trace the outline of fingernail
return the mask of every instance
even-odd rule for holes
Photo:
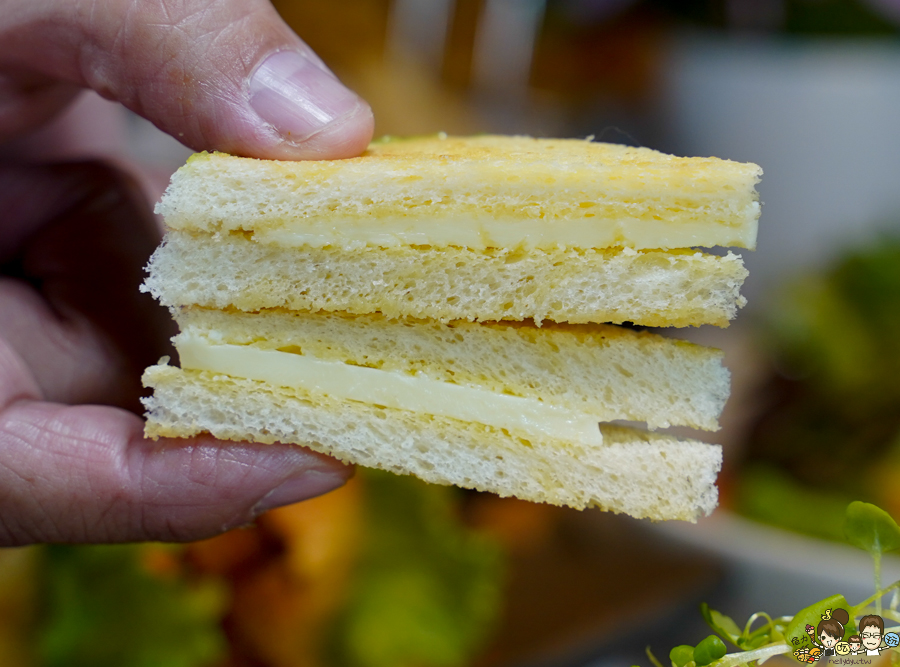
[[[249,85],[250,105],[261,118],[272,126],[289,141],[300,143],[339,120],[356,112],[362,104],[360,98],[344,86],[325,68],[303,53],[295,51],[282,51],[270,55],[253,73]]]
[[[264,496],[253,508],[253,514],[257,515],[272,509],[318,496],[344,485],[347,480],[347,474],[340,472],[328,472],[316,470],[308,470],[296,477],[290,478]]]

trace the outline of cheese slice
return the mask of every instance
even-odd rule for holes
[[[431,379],[421,373],[415,375],[323,360],[288,351],[256,348],[252,345],[213,344],[203,337],[182,334],[175,341],[183,369],[205,371],[270,383],[276,386],[298,388],[336,398],[484,424],[527,438],[531,436],[548,437],[590,445],[603,444],[599,423],[602,418],[546,403],[536,398],[514,396]]]
[[[578,218],[550,223],[542,219],[500,219],[486,216],[440,217],[433,216],[419,217],[398,217],[337,219],[320,217],[292,219],[270,226],[261,226],[251,234],[253,240],[278,247],[295,248],[308,247],[319,248],[331,246],[347,250],[369,247],[393,248],[405,246],[453,246],[480,251],[497,248],[553,250],[559,248],[601,248],[624,247],[637,249],[686,248],[697,246],[731,246],[751,248],[756,244],[756,226],[710,225],[708,221],[688,220],[675,223],[666,219],[632,216]]]

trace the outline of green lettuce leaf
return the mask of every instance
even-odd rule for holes
[[[224,594],[219,586],[210,582],[192,583],[176,572],[161,577],[142,566],[142,557],[149,548],[181,548],[158,545],[117,545],[113,546],[51,546],[46,548],[43,579],[43,618],[40,624],[38,647],[43,667],[201,667],[211,664],[224,654],[225,642],[218,625],[224,609]]]
[[[859,501],[855,501],[846,508],[846,517],[844,525],[844,534],[848,542],[857,547],[875,554],[886,553],[900,548],[900,527],[889,514],[875,505]]]
[[[848,604],[843,595],[833,595],[809,606],[797,613],[788,624],[784,634],[787,640],[792,643],[794,638],[798,638],[801,645],[808,637],[805,627],[810,625],[816,628],[826,610],[841,608],[849,611],[853,608]],[[852,634],[852,622],[845,627],[845,635]]]
[[[450,667],[467,664],[474,652],[481,646],[498,614],[501,597],[501,554],[496,543],[465,528],[455,513],[458,489],[427,484],[414,478],[360,470],[365,475],[368,539],[351,598],[335,629],[331,643],[331,653],[335,663],[349,667]]]

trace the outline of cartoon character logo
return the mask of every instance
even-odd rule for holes
[[[838,653],[836,648],[839,643],[843,643],[844,627],[849,621],[849,614],[845,609],[837,608],[833,610],[827,609],[821,616],[821,620],[815,629],[810,625],[806,625],[806,631],[813,645],[820,648],[821,656],[825,657],[839,655],[845,655],[850,652],[848,645],[845,653]],[[879,635],[879,644],[881,640]]]
[[[884,619],[877,615],[866,615],[859,620],[859,633],[844,639],[845,627],[849,622],[849,614],[844,608],[827,609],[821,616],[821,620],[815,628],[808,623],[805,628],[810,644],[801,646],[802,640],[798,637],[791,638],[791,644],[800,647],[792,652],[799,662],[812,663],[824,657],[855,655],[877,656],[884,650],[900,647],[900,634],[893,632],[884,633]]]
[[[797,660],[801,662],[812,663],[816,662],[820,658],[821,650],[817,647],[810,648],[808,647],[804,647],[793,652]]]
[[[868,615],[861,618],[859,624],[859,634],[861,638],[863,647],[867,656],[875,656],[880,655],[882,641],[884,637],[884,622],[882,617],[877,615]]]
[[[809,647],[805,647],[794,651],[793,654],[798,661],[803,662],[811,662],[811,660],[808,660],[809,656]]]

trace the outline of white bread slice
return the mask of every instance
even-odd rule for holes
[[[170,230],[150,261],[144,288],[168,307],[195,305],[213,308],[233,307],[250,312],[265,308],[340,311],[356,314],[380,312],[389,317],[430,318],[446,322],[453,320],[547,320],[557,322],[630,322],[647,326],[695,326],[705,324],[726,326],[746,300],[738,294],[747,272],[740,257],[730,253],[720,257],[694,251],[575,250],[567,249],[520,251],[501,249],[475,251],[464,248],[423,246],[343,249],[335,247],[293,249],[255,242],[241,234],[193,234]]]
[[[342,160],[290,162],[264,161],[218,154],[199,154],[190,159],[174,176],[157,209],[171,229],[208,233],[238,231],[294,245],[352,245],[362,239],[379,241],[373,245],[441,245],[473,247],[551,247],[660,249],[724,246],[754,248],[760,207],[755,187],[761,173],[759,166],[711,158],[681,158],[648,149],[578,140],[559,140],[485,135],[461,138],[438,135],[373,143],[361,157]]]
[[[612,426],[603,427],[604,445],[590,448],[552,439],[526,441],[484,426],[348,401],[338,401],[254,381],[160,365],[147,368],[143,382],[155,392],[143,401],[148,411],[146,432],[149,437],[186,437],[205,432],[226,440],[296,443],[349,462],[417,476],[429,482],[454,485],[537,501],[582,508],[593,506],[642,518],[695,520],[713,510],[718,499],[714,482],[721,465],[720,447]]]
[[[392,320],[379,315],[349,316],[344,314],[265,311],[254,314],[190,308],[174,312],[181,333],[173,339],[176,347],[212,346],[224,351],[267,350],[272,361],[270,372],[283,379],[285,366],[300,357],[356,369],[363,367],[376,386],[384,386],[394,374],[407,382],[419,379],[474,389],[481,393],[534,399],[543,404],[594,417],[594,422],[622,420],[645,423],[653,429],[678,425],[715,431],[729,391],[729,375],[721,351],[610,325],[550,325],[539,328],[530,324],[506,323],[479,324],[460,321],[448,324],[417,320]],[[267,379],[263,359],[246,376]],[[213,363],[204,370],[223,371]],[[312,377],[297,378],[296,383],[310,382]],[[310,375],[309,370],[298,370],[294,375]],[[182,368],[191,368],[182,357]]]

